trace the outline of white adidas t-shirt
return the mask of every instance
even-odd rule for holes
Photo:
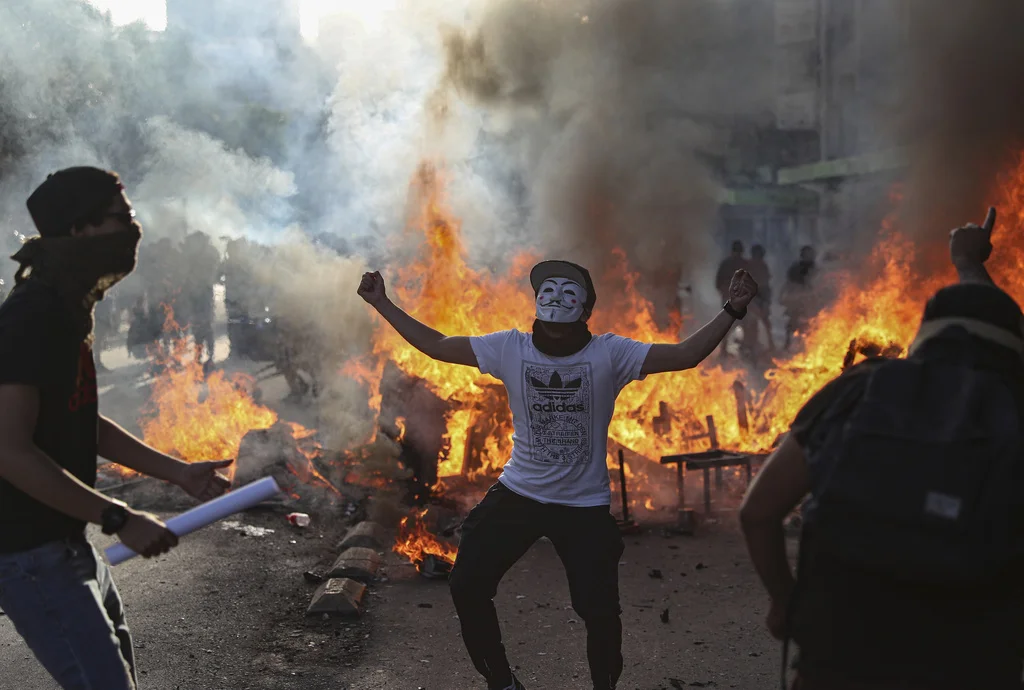
[[[512,456],[505,465],[499,480],[511,490],[539,502],[581,507],[610,505],[611,497],[606,459],[608,430],[617,396],[628,383],[641,378],[640,370],[650,348],[649,344],[610,334],[595,336],[582,351],[567,357],[550,357],[535,349],[531,335],[514,329],[469,339],[480,370],[502,381],[507,389],[514,427]]]

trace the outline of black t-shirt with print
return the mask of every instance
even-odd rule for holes
[[[30,279],[15,288],[0,308],[0,384],[23,384],[37,387],[40,395],[40,407],[34,435],[35,444],[53,460],[87,485],[94,486],[96,478],[98,421],[96,374],[92,350],[77,336],[70,312],[53,289]],[[85,524],[37,501],[0,478],[0,553],[27,550],[56,539],[83,534]]]
[[[985,688],[989,690],[1020,688],[1022,639],[1019,621],[1024,619],[1024,601],[1019,588],[998,592],[933,589],[896,582],[876,574],[854,571],[814,552],[812,532],[802,540],[803,554],[799,585],[792,614],[792,634],[799,646],[798,667],[808,672],[829,673],[860,682],[901,682],[908,688]],[[804,406],[791,426],[791,433],[804,450],[811,477],[827,475],[831,458],[815,455],[828,432],[821,423],[823,413],[835,404],[849,404],[863,393],[873,362],[864,362],[829,383]],[[995,356],[982,361],[998,366]]]

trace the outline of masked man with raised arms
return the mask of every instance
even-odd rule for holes
[[[513,417],[513,451],[498,481],[466,518],[450,586],[469,656],[492,690],[517,690],[525,687],[514,675],[505,653],[493,600],[500,579],[540,537],[549,537],[566,569],[573,607],[587,627],[587,651],[594,690],[613,690],[623,669],[617,566],[625,545],[610,510],[611,495],[606,461],[608,429],[618,393],[629,383],[654,373],[686,370],[696,366],[714,351],[757,292],[757,285],[743,269],[734,273],[723,310],[695,334],[678,344],[648,344],[611,334],[592,336],[587,324],[596,302],[596,290],[587,269],[566,261],[543,261],[532,269],[530,278],[536,299],[536,317],[532,333],[509,330],[478,337],[446,336],[415,320],[387,298],[381,273],[364,273],[358,291],[412,346],[436,360],[478,368],[505,383]]]

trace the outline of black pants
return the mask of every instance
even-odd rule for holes
[[[516,494],[498,481],[465,519],[457,559],[450,577],[450,589],[461,624],[463,639],[474,665],[492,687],[503,687],[512,681],[493,600],[499,581],[540,537],[545,536],[551,540],[566,570],[573,608],[585,623],[587,631],[587,654],[595,690],[611,690],[621,674],[623,666],[621,647],[622,632],[618,586],[618,565],[624,546],[618,527],[607,506],[579,508],[540,503]]]

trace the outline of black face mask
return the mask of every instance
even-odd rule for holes
[[[27,279],[38,280],[54,287],[72,311],[83,338],[91,337],[95,302],[103,298],[106,291],[134,270],[137,259],[137,250],[142,231],[134,229],[93,236],[38,237],[28,241],[12,258],[21,265],[15,277],[18,284]]]
[[[532,342],[537,349],[544,354],[554,357],[564,357],[572,355],[580,351],[587,346],[592,337],[586,322],[579,321],[568,324],[552,324],[557,327],[566,329],[566,333],[562,337],[552,338],[547,332],[539,319],[534,321],[532,336]]]

